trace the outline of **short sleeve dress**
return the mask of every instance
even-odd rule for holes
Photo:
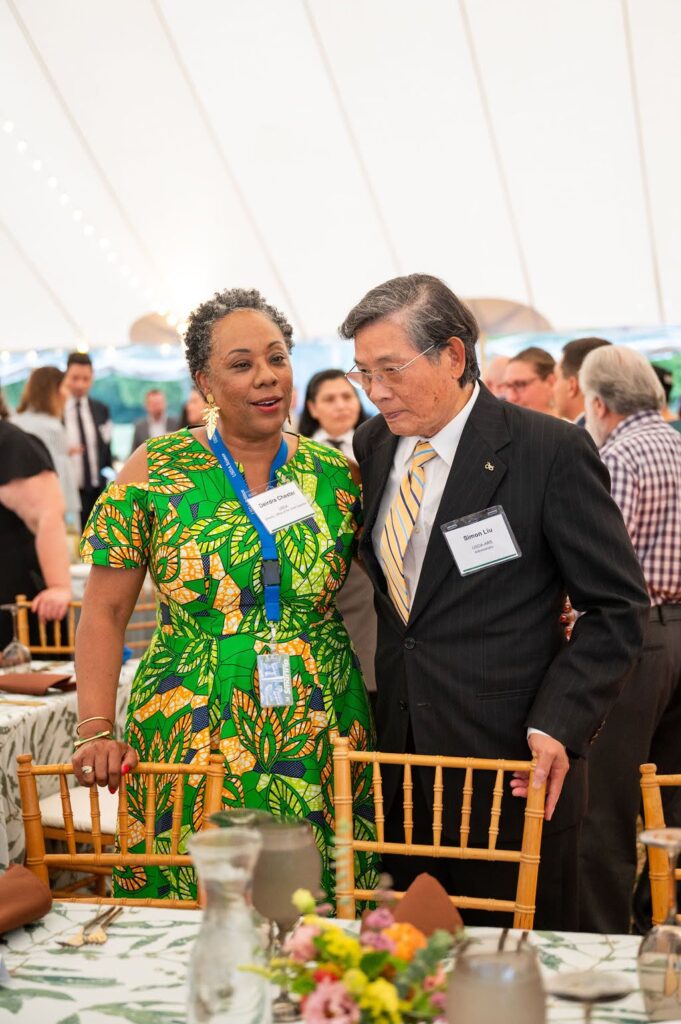
[[[186,430],[147,441],[149,481],[139,485],[110,485],[96,503],[81,540],[81,555],[86,562],[123,569],[147,565],[158,591],[158,625],[133,682],[126,729],[128,740],[143,760],[203,764],[213,752],[221,752],[226,760],[225,806],[246,806],[299,816],[311,822],[323,860],[323,885],[333,899],[333,872],[329,854],[333,831],[332,736],[339,733],[350,738],[353,747],[366,750],[373,741],[373,723],[360,670],[334,599],[348,572],[360,516],[360,495],[343,454],[301,437],[295,455],[276,473],[280,483],[294,479],[314,509],[315,516],[281,530],[275,535],[281,570],[282,618],[277,628],[277,642],[291,657],[295,701],[287,708],[260,708],[256,656],[268,652],[269,627],[265,619],[259,538],[215,457]],[[114,875],[115,893],[127,896],[186,899],[196,894],[194,871],[139,866]],[[374,838],[369,771],[354,776],[354,818],[357,838]],[[156,851],[169,850],[172,824],[172,786],[168,784],[157,792]],[[131,850],[143,850],[143,792],[134,789],[130,828]],[[201,810],[202,789],[189,786],[184,800],[183,837],[188,837]],[[375,857],[361,853],[357,866],[358,886],[373,889],[378,881]]]

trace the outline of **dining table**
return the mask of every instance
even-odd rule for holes
[[[56,903],[43,919],[0,937],[0,1024],[111,1024],[115,1021],[127,1021],[133,1024],[186,1024],[187,979],[191,948],[200,927],[202,911],[126,906],[109,928],[107,943],[73,948],[58,943],[98,912],[95,903]],[[559,973],[583,970],[615,972],[629,976],[634,991],[619,1002],[595,1006],[593,1021],[638,1024],[647,1020],[636,978],[636,955],[640,939],[636,936],[537,931],[531,932],[527,941],[536,948],[545,985],[549,986]],[[580,1006],[547,997],[547,1024],[576,1024],[584,1018]],[[499,929],[469,928],[465,934],[472,943],[488,943],[500,934]],[[521,932],[509,932],[508,943],[521,941]]]
[[[0,874],[12,863],[22,863],[24,854],[24,831],[17,771],[17,754],[30,753],[35,764],[60,763],[70,761],[77,718],[77,690],[48,690],[44,695],[34,696],[2,691],[2,677],[0,674]],[[131,684],[140,659],[130,659],[121,667],[116,706],[116,724],[119,734],[124,725]],[[74,672],[73,662],[60,661],[32,662],[32,669],[67,674]],[[55,776],[38,779],[41,799],[58,791],[59,779]]]

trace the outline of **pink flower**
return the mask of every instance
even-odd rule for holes
[[[439,965],[435,974],[427,976],[424,980],[423,987],[426,992],[440,988],[444,985],[446,980],[444,971],[441,965]]]
[[[385,908],[380,908],[370,912],[366,916],[363,921],[362,927],[371,930],[379,931],[390,926],[394,923],[394,918],[391,912]]]
[[[446,994],[443,992],[436,992],[431,995],[430,1000],[431,1006],[438,1011],[444,1011],[446,1006]]]
[[[397,947],[394,941],[387,936],[379,932],[363,932],[361,936],[361,942],[363,946],[372,948],[376,950],[386,951],[394,955]]]
[[[315,958],[317,951],[313,943],[314,938],[321,934],[320,929],[312,925],[301,924],[298,928],[287,937],[284,943],[283,950],[292,959],[301,963],[305,963]]]
[[[358,1024],[360,1017],[360,1011],[359,1007],[341,982],[323,978],[315,990],[306,997],[302,1006],[302,1018],[308,1024],[324,1024],[328,1021],[334,1021],[338,1024]]]

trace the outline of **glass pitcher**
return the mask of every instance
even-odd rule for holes
[[[535,950],[525,945],[518,949],[500,951],[474,945],[459,952],[449,982],[447,996],[447,1019],[453,1024],[464,1021],[471,1024],[546,1024],[545,996]]]
[[[244,828],[210,829],[192,836],[188,845],[206,899],[200,930],[192,951],[189,971],[188,1024],[269,1024],[271,1019],[269,983],[264,977],[242,968],[247,965],[264,966],[264,954],[246,894],[252,882],[254,869],[262,843],[259,832]]]

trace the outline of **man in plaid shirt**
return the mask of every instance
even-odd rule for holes
[[[641,657],[628,677],[620,695],[592,749],[589,759],[589,810],[583,826],[581,850],[580,926],[587,931],[622,933],[630,930],[636,863],[636,819],[640,807],[639,764],[653,761],[661,773],[681,773],[681,435],[666,424],[660,412],[665,396],[655,372],[644,356],[628,348],[609,346],[590,352],[582,366],[578,380],[585,397],[586,424],[611,475],[611,494],[619,506],[646,579],[652,607]],[[681,798],[670,789],[664,799],[666,825],[681,826]],[[641,885],[636,895],[636,919],[645,928],[646,893]]]

